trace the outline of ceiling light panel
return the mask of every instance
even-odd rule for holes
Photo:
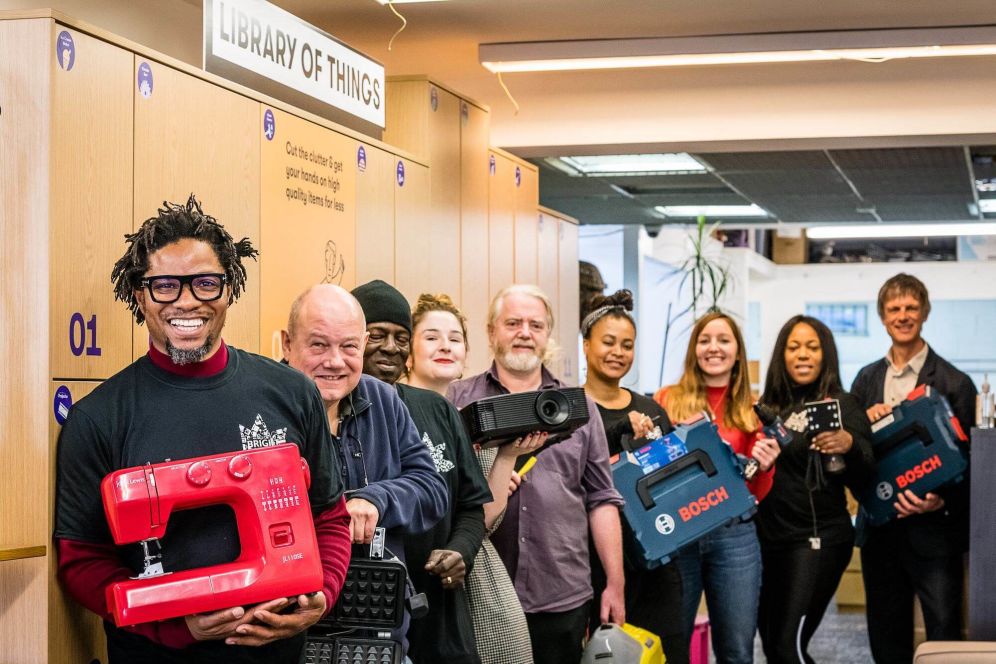
[[[551,165],[571,175],[597,177],[634,175],[648,175],[674,173],[698,173],[706,171],[705,166],[686,153],[667,153],[662,154],[611,155],[593,156],[569,156],[546,159]]]
[[[716,218],[755,218],[768,217],[769,213],[755,203],[748,205],[692,205],[654,206],[657,212],[669,218],[696,218],[700,216]]]

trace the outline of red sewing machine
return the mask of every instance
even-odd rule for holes
[[[169,461],[116,471],[103,479],[101,489],[106,516],[115,544],[141,543],[145,554],[145,570],[137,577],[109,585],[105,595],[118,627],[206,612],[314,592],[322,588],[323,577],[308,494],[310,472],[296,445],[282,445],[173,462]],[[173,512],[221,503],[230,505],[235,512],[241,544],[241,555],[231,563],[164,574],[157,544]]]

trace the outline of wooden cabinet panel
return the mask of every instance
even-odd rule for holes
[[[461,149],[460,145],[461,99],[430,84],[430,100],[426,102],[433,108],[431,91],[436,89],[434,109],[429,113],[431,202],[432,239],[429,268],[432,293],[448,293],[456,302],[460,299],[460,201]]]
[[[425,261],[431,254],[432,241],[429,186],[429,169],[417,163],[401,159],[395,165],[395,285],[411,303],[415,302],[419,294],[431,290],[431,278]]]
[[[559,222],[557,218],[541,211],[538,215],[537,230],[537,253],[538,257],[536,284],[555,301],[559,301]],[[560,326],[564,322],[559,319],[560,313],[558,306],[556,326]]]
[[[263,345],[262,354],[280,359],[280,331],[286,327],[291,304],[300,293],[317,283],[331,283],[350,289],[355,285],[356,162],[357,144],[353,139],[289,114],[261,106],[257,132],[267,125],[273,128],[271,140],[264,135],[261,145],[260,222],[259,338]]]
[[[356,172],[356,284],[360,285],[375,279],[380,279],[395,284],[395,199],[396,157],[382,150],[368,146],[363,146],[365,154],[365,168]]]
[[[3,608],[0,624],[0,642],[3,648],[3,661],[7,664],[36,664],[49,661],[46,651],[48,636],[44,623],[47,585],[55,581],[49,579],[46,556],[0,562],[0,604]],[[61,634],[51,638],[64,638]]]
[[[517,163],[513,167],[515,173],[514,178],[516,184],[514,228],[515,236],[515,282],[520,283],[538,283],[538,175],[536,170]],[[552,299],[555,294],[547,293]]]
[[[578,226],[562,219],[559,223],[559,248],[559,332],[558,336],[562,351],[561,379],[567,384],[574,385],[578,383],[579,289]]]
[[[489,182],[489,253],[490,257],[489,298],[493,297],[496,293],[514,282],[514,231],[515,197],[514,162],[502,155],[491,152],[488,158],[495,160],[488,165],[491,170]]]
[[[386,106],[385,111],[385,127],[382,138],[384,142],[410,153],[416,158],[428,162],[429,156],[429,139],[428,116],[430,109],[430,94],[427,79],[400,81],[387,80],[385,91]]]
[[[0,168],[4,169],[0,184],[0,259],[3,271],[0,281],[0,355],[3,359],[3,378],[0,382],[0,422],[3,428],[0,443],[0,549],[45,545],[50,536],[42,511],[48,486],[40,474],[47,466],[47,443],[37,424],[52,411],[48,398],[49,326],[49,202],[50,106],[54,61],[52,20],[0,21]],[[5,647],[4,655],[21,656],[7,651],[12,643],[23,643],[26,634],[13,635],[13,642],[6,637],[11,614],[10,603],[17,599],[21,581],[7,576],[14,568],[5,562],[0,573],[0,616],[0,641]],[[34,620],[20,623],[20,630],[44,617],[44,601],[30,613]],[[18,601],[16,611],[32,607]],[[27,643],[29,654],[35,646]]]
[[[461,164],[460,183],[461,187],[460,252],[460,297],[457,301],[468,320],[468,341],[469,351],[465,375],[471,375],[485,370],[490,362],[487,340],[486,325],[487,309],[490,302],[490,268],[488,208],[489,202],[489,117],[487,112],[471,104],[466,104],[467,113],[461,115]]]
[[[217,219],[236,240],[247,237],[266,255],[260,239],[260,138],[262,133],[259,103],[156,62],[136,57],[134,63],[134,216],[135,228],[155,213],[165,200],[182,204],[193,191],[205,212]],[[259,351],[260,275],[258,262],[247,260],[247,286],[239,301],[229,309],[223,335],[227,343],[255,352]],[[139,357],[148,350],[148,336],[143,328],[135,331],[134,355]],[[138,89],[138,71],[146,67],[151,73],[151,92],[146,96]]]
[[[53,23],[54,38],[64,30],[70,34],[76,49],[72,67],[67,71],[53,61],[50,247],[51,273],[50,305],[51,377],[77,379],[100,379],[109,377],[132,361],[132,315],[123,303],[114,299],[110,275],[114,264],[125,251],[123,236],[132,230],[132,89],[133,53]]]
[[[48,585],[48,633],[59,637],[48,639],[48,656],[43,660],[53,664],[74,664],[78,662],[90,662],[96,658],[106,663],[106,641],[101,620],[66,594],[56,580],[57,558],[53,549],[48,557],[48,569],[51,581]],[[50,387],[50,396],[53,403],[58,392],[60,398],[70,394],[74,404],[92,392],[101,383],[94,381],[53,381]],[[61,427],[56,419],[50,415],[49,441],[52,488],[54,485],[57,442]],[[54,490],[49,495],[49,533],[54,529]]]

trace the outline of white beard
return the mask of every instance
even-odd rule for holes
[[[530,372],[539,368],[542,363],[541,358],[534,352],[528,354],[515,352],[511,350],[499,353],[498,359],[502,366],[511,371],[522,373]]]

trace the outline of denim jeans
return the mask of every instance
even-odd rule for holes
[[[750,521],[743,523],[737,522],[716,531],[681,550],[676,558],[683,585],[683,616],[686,622],[686,633],[691,634],[701,595],[705,591],[712,636],[712,644],[717,664],[749,664],[753,662],[754,646],[762,572],[761,552],[754,523]]]

